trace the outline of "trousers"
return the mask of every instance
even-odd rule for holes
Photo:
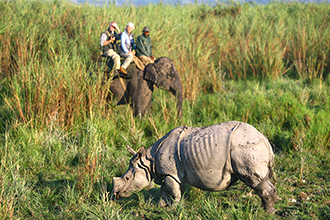
[[[113,70],[116,70],[120,68],[120,58],[119,54],[118,54],[112,49],[108,50],[105,54],[105,55],[109,56],[112,60],[114,64],[113,66]]]

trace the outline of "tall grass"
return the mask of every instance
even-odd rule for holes
[[[330,86],[327,78],[329,70],[329,4],[271,3],[267,5],[238,4],[210,6],[204,5],[151,5],[136,7],[132,5],[118,6],[112,4],[108,6],[78,5],[63,1],[0,1],[0,151],[0,217],[6,219],[218,219],[276,219],[280,216],[287,219],[316,218],[326,220],[329,216],[329,161],[330,138],[329,134]],[[192,126],[206,126],[229,120],[240,120],[251,124],[266,135],[274,145],[276,156],[275,161],[276,185],[280,197],[275,206],[279,216],[268,216],[260,207],[260,199],[240,182],[227,191],[216,193],[205,192],[192,188],[185,191],[183,201],[173,208],[158,208],[159,188],[150,188],[125,199],[115,200],[111,193],[112,177],[121,175],[126,171],[130,155],[124,148],[128,143],[135,149],[143,145],[149,146],[175,127],[185,124]],[[139,35],[144,26],[150,26],[155,57],[167,56],[172,59],[180,75],[184,90],[183,115],[182,119],[177,118],[174,99],[167,92],[156,89],[150,114],[143,119],[135,119],[129,106],[116,106],[109,99],[109,83],[101,71],[93,71],[99,54],[99,37],[111,20],[116,20],[122,30],[128,21],[136,23],[135,38]]]
[[[329,8],[328,4],[271,3],[263,6],[246,4],[228,5],[221,4],[214,7],[193,5],[177,6],[159,4],[140,7],[111,5],[100,7],[88,5],[76,5],[63,1],[1,1],[1,13],[5,15],[1,17],[1,79],[11,79],[7,82],[11,92],[5,100],[21,121],[41,125],[55,117],[62,127],[68,127],[76,120],[83,120],[95,111],[104,115],[109,115],[107,104],[108,84],[103,84],[100,78],[91,84],[87,72],[93,67],[99,55],[99,37],[101,32],[107,28],[109,21],[116,20],[123,31],[126,23],[132,21],[136,26],[135,36],[139,35],[142,27],[146,25],[150,26],[153,43],[154,56],[168,56],[173,60],[180,74],[184,89],[184,98],[195,99],[201,91],[212,92],[221,90],[221,82],[224,77],[235,79],[257,78],[262,79],[275,79],[283,75],[310,80],[317,78],[326,78],[329,68],[329,51],[323,48],[328,48],[330,40],[328,32]],[[92,85],[97,84],[97,89]]]

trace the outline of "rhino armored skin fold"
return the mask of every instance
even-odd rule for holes
[[[127,145],[128,150],[133,156],[130,161],[129,167],[126,173],[121,177],[113,177],[113,193],[117,198],[130,196],[134,191],[139,191],[148,186],[153,179],[156,184],[161,185],[161,193],[160,206],[169,205],[172,200],[176,201],[180,201],[182,193],[181,190],[181,185],[187,183],[192,186],[205,190],[212,191],[220,191],[227,188],[238,180],[240,180],[253,189],[255,189],[262,201],[262,205],[267,212],[271,214],[275,211],[274,206],[277,196],[277,192],[270,180],[272,173],[272,165],[274,158],[274,154],[271,146],[267,138],[255,128],[249,124],[237,121],[230,121],[206,127],[192,127],[182,126],[172,130],[159,140],[147,149],[144,147],[139,148],[137,153]]]

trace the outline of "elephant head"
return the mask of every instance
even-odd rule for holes
[[[134,77],[130,79],[119,78],[115,76],[110,86],[110,90],[118,105],[131,103],[135,116],[143,117],[151,106],[152,96],[154,85],[160,88],[171,92],[177,99],[177,112],[179,117],[181,117],[182,103],[182,87],[180,79],[178,73],[175,68],[172,60],[166,57],[161,57],[151,64],[148,64],[143,71],[139,69],[133,64],[130,65],[128,69],[129,75]]]
[[[166,57],[162,57],[158,59],[153,63],[147,65],[144,70],[144,79],[151,82],[160,88],[169,91],[171,91],[174,96],[176,96],[177,100],[177,112],[180,117],[182,113],[181,111],[182,109],[182,85],[179,76],[171,59],[170,59]]]

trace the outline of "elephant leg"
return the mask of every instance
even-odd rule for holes
[[[123,79],[117,78],[112,82],[110,86],[110,90],[113,95],[113,97],[116,101],[117,106],[118,105],[125,104],[129,103],[129,94],[127,90],[127,81]]]
[[[132,107],[134,112],[134,116],[143,117],[148,111],[151,105],[152,97],[152,91],[145,81],[143,84],[140,84],[140,88],[134,92],[132,100]]]
[[[171,204],[172,200],[173,199],[176,203],[180,201],[181,199],[181,188],[179,183],[174,179],[170,176],[166,176],[161,186],[161,197],[159,205],[162,206],[166,206]]]
[[[134,112],[134,116],[137,116],[141,118],[147,113],[150,107],[152,98],[151,94],[145,94],[144,98],[141,101],[141,99],[138,101],[132,101],[132,107]]]

